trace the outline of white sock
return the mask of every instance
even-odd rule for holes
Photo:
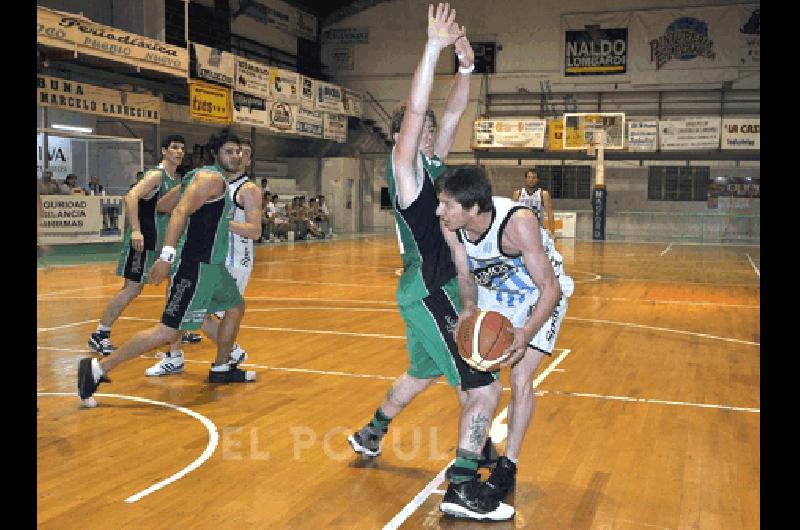
[[[177,350],[170,350],[169,355],[170,358],[182,357],[183,355],[183,351],[179,349]]]
[[[225,372],[230,370],[230,366],[228,363],[224,363],[220,365],[212,364],[211,369],[211,371],[216,372]]]
[[[91,362],[92,372],[93,378],[96,382],[100,380],[104,373],[99,363],[98,359],[93,358]]]
[[[111,328],[106,326],[105,327],[102,323],[97,326],[96,332],[99,333],[109,333],[110,335]]]

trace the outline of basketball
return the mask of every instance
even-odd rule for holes
[[[475,369],[489,372],[495,366],[506,358],[503,354],[508,347],[512,344],[514,339],[512,323],[503,315],[495,311],[479,311],[463,322],[458,331],[457,342],[459,353],[466,363]]]

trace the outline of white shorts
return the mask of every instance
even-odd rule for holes
[[[226,267],[229,272],[234,279],[238,288],[240,294],[243,295],[249,280],[250,275],[252,271],[252,268],[236,267]],[[224,316],[224,311],[214,313],[218,318],[222,319]]]

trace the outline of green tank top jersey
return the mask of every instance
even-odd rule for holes
[[[158,213],[155,208],[159,199],[180,182],[177,178],[171,178],[160,164],[158,167],[148,169],[147,172],[155,170],[161,173],[161,183],[159,188],[151,197],[138,199],[138,213],[140,229],[144,239],[144,250],[160,250],[163,244],[163,239],[169,219],[169,213]],[[131,232],[132,234],[131,224],[127,223],[125,227],[122,246],[126,248],[130,246]]]
[[[456,273],[449,248],[444,239],[435,211],[438,205],[434,187],[435,180],[445,172],[447,168],[436,154],[430,160],[420,151],[425,175],[420,192],[413,202],[404,209],[399,208],[391,153],[387,165],[387,181],[398,233],[398,240],[402,258],[403,272],[398,283],[396,294],[397,303],[401,306],[421,300],[455,277]]]
[[[201,207],[189,216],[185,229],[179,240],[177,251],[178,257],[182,260],[198,261],[210,264],[219,264],[224,265],[227,255],[229,238],[229,224],[233,214],[232,202],[227,186],[227,182],[220,168],[214,165],[198,168],[187,173],[180,185],[180,195],[183,195],[198,171],[207,171],[216,172],[225,184],[223,195],[218,199],[207,202]]]

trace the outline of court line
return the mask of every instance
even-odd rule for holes
[[[640,324],[613,321],[597,319],[590,319],[586,318],[565,316],[565,319],[615,325],[637,328],[668,332],[693,336],[714,340],[718,340],[756,346],[760,346],[759,342],[746,341],[738,339],[728,338],[682,330],[677,330],[668,328],[651,326]]]
[[[171,408],[196,419],[202,423],[208,432],[209,436],[208,444],[202,454],[191,463],[178,472],[163,480],[125,499],[125,503],[133,503],[150,494],[178,480],[197,468],[210,458],[218,444],[218,433],[215,425],[206,417],[188,408],[168,403],[135,396],[130,396],[118,394],[109,394],[99,393],[94,395],[98,397],[106,397],[123,399]],[[60,393],[36,392],[40,396],[65,396],[76,397],[76,393]]]
[[[58,326],[46,328],[37,328],[37,333],[41,332],[58,330],[81,325],[89,323],[95,323],[100,321],[100,319],[89,320],[85,321],[70,323]]]
[[[245,296],[245,301],[303,301],[348,303],[371,304],[389,305],[396,306],[396,301],[384,300],[361,300],[345,299],[323,298],[300,298],[278,297],[267,297]],[[91,296],[70,296],[53,298],[53,300],[69,300],[73,299],[77,300],[106,298],[110,295],[93,295]],[[157,299],[164,299],[165,295],[140,294],[136,298]],[[353,308],[344,308],[348,310]]]
[[[451,460],[436,476],[433,480],[428,483],[410,502],[383,527],[383,530],[395,530],[407,520],[427,499],[434,491],[437,491],[438,486],[444,482],[447,469],[453,464],[454,460]],[[507,406],[493,421],[489,431],[489,436],[491,436],[493,442],[502,442],[507,437],[507,425],[502,423],[507,417]],[[532,385],[534,390],[571,351],[570,349],[565,349],[559,357],[548,365],[546,369],[533,381]]]
[[[674,401],[645,398],[640,398],[625,396],[606,395],[589,393],[569,392],[554,390],[540,391],[540,395],[548,394],[581,397],[586,397],[629,402],[648,403],[662,404],[680,406],[688,406],[702,408],[709,408],[745,412],[749,412],[760,413],[760,408],[741,407],[713,404]]]
[[[616,301],[630,303],[644,303],[665,304],[688,305],[707,305],[717,307],[726,307],[752,309],[760,309],[760,305],[732,304],[728,304],[717,302],[689,301],[690,300],[668,300],[646,299],[641,299],[614,297],[583,296],[579,295],[573,295],[568,299],[587,299],[609,301]]]
[[[749,254],[750,253],[746,254],[746,255],[749,261],[755,272],[758,276],[760,279],[760,272],[758,268],[756,266]]]
[[[671,241],[668,246],[660,253],[660,256],[664,256],[667,253],[672,249],[673,244]]]

